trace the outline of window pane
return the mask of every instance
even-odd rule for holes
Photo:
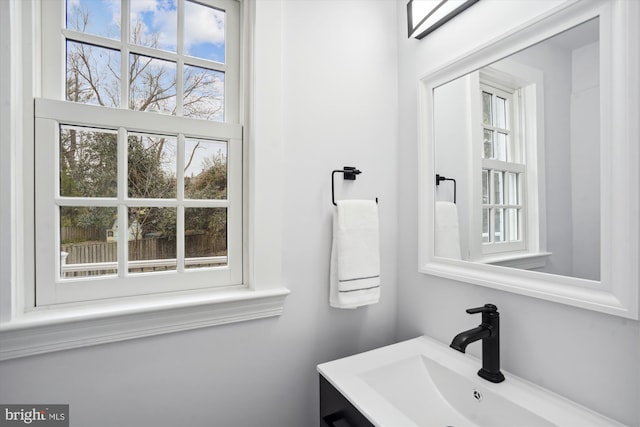
[[[176,198],[176,163],[177,143],[175,137],[134,134],[130,134],[128,138],[128,195],[132,198]]]
[[[215,71],[193,66],[184,66],[184,86],[183,109],[183,116],[189,117],[198,118],[222,122],[224,119],[224,102],[225,74],[219,71]]]
[[[504,227],[504,209],[500,208],[494,210],[494,242],[503,242],[505,238]]]
[[[120,39],[120,18],[121,10],[119,1],[105,0],[77,0],[73,1],[67,0],[66,5],[66,28],[72,30],[105,37],[118,40]]]
[[[496,112],[495,117],[496,121],[495,126],[506,130],[507,119],[506,118],[506,103],[507,103],[506,99],[500,97],[496,97]]]
[[[176,52],[177,16],[176,0],[150,1],[146,1],[134,0],[130,2],[130,30],[129,39],[131,43],[169,51]]]
[[[508,237],[509,241],[519,241],[519,209],[511,208],[507,210],[507,224],[509,232],[509,236]]]
[[[507,135],[503,133],[498,132],[497,135],[496,148],[495,159],[502,161],[507,161]]]
[[[65,92],[66,100],[76,102],[112,107],[120,107],[120,55],[119,51],[82,43],[66,41],[66,87]]]
[[[483,120],[483,124],[491,126],[492,124],[492,95],[486,92],[482,92],[482,98]]]
[[[60,149],[59,154],[60,176],[60,195],[64,197],[117,197],[117,132],[113,131],[67,126],[61,125],[60,130]]]
[[[491,159],[494,157],[493,142],[493,131],[486,129],[484,129],[484,143],[483,158],[487,159]]]
[[[129,108],[133,110],[148,111],[175,114],[176,102],[176,64],[172,62],[140,55],[131,54],[129,65],[130,71]]]
[[[518,178],[518,174],[511,172],[506,172],[507,182],[507,199],[506,204],[511,205],[515,205],[519,203],[519,195]]]
[[[185,2],[185,23],[186,21],[184,36],[184,51],[187,55],[217,61],[215,62],[225,63],[225,12],[220,10],[189,1]]]
[[[185,139],[185,164],[184,168],[185,178],[185,198],[192,199],[221,199],[223,200],[227,198],[227,147],[225,142],[216,141]]]
[[[62,278],[111,275],[117,273],[117,226],[113,235],[114,227],[117,222],[117,207],[60,207],[60,270]]]
[[[490,203],[489,196],[489,171],[487,170],[482,170],[482,204],[488,204]]]
[[[489,210],[488,208],[484,208],[483,210],[482,208],[482,242],[485,243],[489,243],[490,229]]]
[[[176,270],[176,208],[138,207],[128,209],[128,221],[129,227],[126,234],[128,242],[128,272],[133,273],[172,270]]]
[[[504,204],[503,175],[505,173],[498,171],[492,171],[492,175],[493,179],[492,178],[493,192],[493,204]]]
[[[185,268],[193,268],[219,266],[227,265],[227,208],[185,208],[185,251],[186,257],[185,264]]]

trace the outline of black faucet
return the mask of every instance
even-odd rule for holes
[[[480,326],[460,333],[454,337],[450,347],[463,353],[469,344],[478,340],[482,339],[482,367],[478,372],[479,376],[491,382],[498,383],[504,381],[505,377],[500,371],[499,336],[499,314],[495,305],[491,304],[486,304],[482,307],[467,309],[466,312],[470,314],[482,313],[482,322]]]

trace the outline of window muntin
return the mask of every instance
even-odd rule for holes
[[[66,24],[62,31],[66,46],[66,79],[64,91],[67,100],[78,102],[179,115],[224,122],[226,74],[238,59],[227,60],[229,32],[238,31],[237,13],[231,13],[232,29],[229,25],[230,14],[216,4],[235,3],[231,1],[192,2],[188,0],[171,0],[160,2],[133,1],[120,3],[116,1],[79,0],[65,3]],[[121,13],[122,5],[128,5],[129,13]]]
[[[65,279],[118,273],[117,254],[118,241],[127,246],[128,273],[227,266],[227,252],[228,162],[227,156],[228,142],[203,138],[130,132],[121,128],[116,130],[91,128],[79,126],[59,125],[60,146],[58,153],[59,194],[56,198],[60,217],[60,278]],[[126,208],[127,227],[125,233],[119,233],[118,208]],[[183,239],[185,255],[181,258],[176,255],[178,238]],[[125,162],[118,162],[118,148],[121,144],[126,150]],[[127,170],[125,182],[118,182],[118,170]],[[182,230],[178,233],[177,224],[179,212],[184,217]],[[182,158],[184,167],[178,175],[177,158]],[[126,193],[124,200],[118,198],[118,193]]]
[[[49,21],[43,28],[43,64],[60,64],[63,71],[58,79],[43,73],[43,92],[50,100],[36,99],[36,195],[38,199],[36,229],[39,258],[51,260],[38,265],[36,275],[37,305],[41,305],[235,284],[242,284],[242,130],[238,121],[239,6],[234,0],[207,0],[196,3],[185,0],[175,0],[153,10],[136,10],[140,2],[131,1],[131,14],[122,14],[113,1],[43,2],[43,16],[66,16],[57,28]],[[208,16],[217,38],[204,42],[196,27],[187,30],[182,21],[195,10],[200,12],[199,25]],[[176,42],[145,23],[158,22],[159,16],[174,20]],[[96,23],[90,13],[99,14],[109,8],[116,24]],[[60,177],[53,186],[48,184],[49,174]],[[188,272],[189,280],[181,280],[174,276]],[[131,16],[131,22],[123,22],[122,15]]]

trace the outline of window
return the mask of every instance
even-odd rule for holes
[[[225,67],[224,119],[185,117],[179,114],[131,110],[121,103],[118,108],[65,100],[66,34],[75,42],[87,41],[97,48],[103,41],[111,50],[117,47],[107,38],[88,33],[78,35],[58,24],[66,20],[65,0],[32,1],[10,0],[0,2],[0,34],[7,43],[0,44],[0,53],[10,61],[0,62],[1,90],[10,95],[0,106],[2,161],[0,188],[6,202],[0,226],[4,238],[0,288],[0,360],[166,333],[281,315],[288,291],[282,283],[282,167],[281,108],[272,101],[281,95],[281,64],[273,59],[281,53],[280,27],[282,2],[240,2],[243,60],[243,88],[232,80],[241,74],[230,72],[231,56],[232,39],[225,40],[225,64],[203,63],[193,53],[174,60],[202,68]],[[187,209],[221,209],[227,203],[227,267],[211,266],[201,253],[186,253],[158,258],[177,267],[172,270],[153,272],[129,272],[129,258],[117,258],[118,274],[106,271],[90,278],[86,264],[80,264],[81,276],[61,278],[57,230],[61,206],[63,216],[74,216],[76,208],[114,208],[123,227],[110,225],[103,238],[120,240],[124,233],[128,246],[143,228],[133,222],[129,228],[128,208],[165,208],[185,211],[184,221],[189,221]],[[159,137],[177,146],[176,165],[189,163],[185,154],[201,141],[217,155],[221,144],[227,145],[227,195],[206,199],[187,192],[211,187],[189,182],[190,190],[176,184],[174,198],[163,193],[158,198],[130,200],[128,178],[122,166],[128,163],[129,136],[135,137],[139,149],[144,149]],[[86,180],[95,180],[92,169],[103,166],[116,177],[114,184],[102,179],[101,184],[77,189],[60,177],[60,144],[70,144],[73,132],[88,142],[102,141],[100,155],[83,158],[89,166],[83,173]],[[234,226],[241,232],[242,270],[233,270],[237,238],[231,237]],[[237,285],[222,286],[216,276],[232,271],[243,274]],[[242,141],[243,170],[231,171],[238,136]],[[121,46],[153,58],[172,59],[145,46]],[[232,225],[231,209],[241,209],[246,226]],[[192,3],[222,10],[227,2],[197,1]],[[36,305],[36,291],[39,299],[48,291],[54,302]],[[240,205],[233,200],[234,191],[246,186]],[[249,133],[242,125],[248,115],[253,125]],[[175,2],[178,17],[186,3]],[[115,149],[117,165],[102,160],[112,158]],[[231,21],[227,15],[224,26],[228,35]],[[242,109],[232,103],[247,99]],[[176,238],[177,253],[185,243]],[[46,39],[51,30],[59,36]],[[34,117],[39,141],[34,136]],[[36,267],[40,275],[36,290]],[[190,166],[198,165],[195,155]],[[116,293],[130,297],[113,298]],[[176,176],[184,172],[176,166]]]
[[[470,230],[469,255],[472,260],[524,268],[544,266],[545,246],[544,194],[539,181],[539,168],[543,168],[544,133],[542,129],[542,120],[538,118],[543,89],[542,74],[535,69],[504,60],[473,74],[471,88],[471,119],[476,125],[472,139],[473,173],[478,178],[471,205]]]
[[[482,250],[484,254],[524,249],[525,243],[522,230],[524,200],[520,183],[525,179],[525,167],[522,154],[522,139],[517,131],[519,127],[517,109],[518,105],[513,100],[520,97],[517,91],[503,90],[481,82],[482,116],[481,128],[483,136],[482,167],[481,171],[482,193],[481,215],[482,219]]]
[[[37,241],[36,306],[123,296],[242,284],[242,127],[239,121],[239,4],[232,0],[144,2],[78,0],[41,3],[43,16],[60,16],[60,20],[43,19],[43,99],[36,99],[36,236]]]

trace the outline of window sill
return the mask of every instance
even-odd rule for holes
[[[244,287],[213,291],[186,292],[179,295],[140,297],[117,302],[97,304],[92,306],[41,309],[28,312],[0,326],[0,360],[4,360],[88,346],[230,323],[276,316],[282,313],[285,297],[291,292],[283,287],[264,290],[251,290]]]
[[[545,266],[547,259],[553,253],[544,251],[542,252],[523,252],[503,254],[498,254],[484,257],[479,261],[483,263],[505,267],[524,269],[528,269],[541,268]]]

